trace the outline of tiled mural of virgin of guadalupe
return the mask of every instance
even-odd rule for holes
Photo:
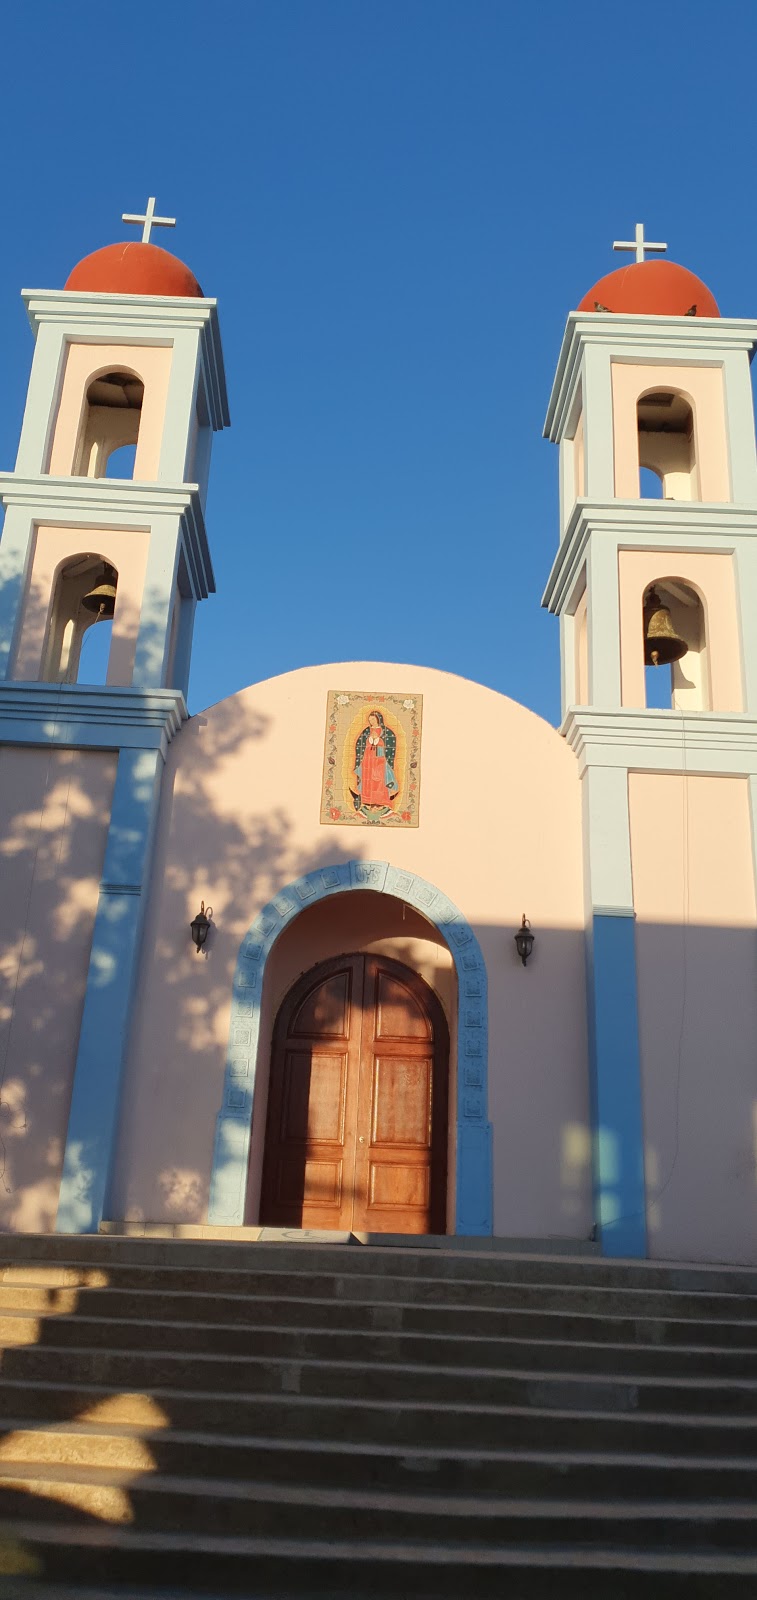
[[[324,766],[320,822],[329,825],[358,825],[418,827],[419,813],[422,696],[415,694],[395,694],[332,690],[328,693]]]

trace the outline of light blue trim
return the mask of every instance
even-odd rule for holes
[[[104,687],[24,681],[0,682],[0,743],[107,749],[159,749],[165,757],[168,744],[188,716],[182,693],[174,689],[140,690],[127,687]]]
[[[119,759],[92,945],[74,1080],[56,1226],[58,1233],[96,1233],[104,1213],[117,1121],[144,906],[142,891],[150,861],[163,767],[160,751],[122,751]]]
[[[303,909],[333,895],[355,890],[371,890],[397,897],[414,907],[436,926],[448,944],[455,963],[458,978],[456,1234],[490,1236],[493,1228],[491,1127],[487,1119],[488,1053],[487,970],[477,938],[461,912],[438,890],[418,876],[381,862],[355,861],[311,872],[284,888],[257,916],[240,948],[234,980],[230,1030],[222,1106],[217,1121],[207,1222],[214,1225],[243,1226],[265,965],[276,938]]]
[[[188,689],[196,608],[196,601],[192,595],[181,595],[180,601],[177,634],[172,667],[170,673],[170,682],[186,696]]]
[[[176,542],[181,542],[186,552],[196,598],[202,599],[215,591],[215,582],[199,488],[197,484],[142,482],[131,479],[95,479],[0,472],[0,500],[25,529],[24,542],[33,543],[34,526],[44,522],[84,529],[106,527],[111,530],[149,530],[161,518],[169,519],[174,526]]]
[[[626,915],[594,913],[589,951],[589,1005],[595,1209],[604,1256],[645,1258],[647,1254],[644,1160],[634,921]]]
[[[24,594],[25,594],[34,543],[34,532],[25,516],[6,510],[0,546],[0,679],[5,679],[12,668]]]
[[[155,519],[151,526],[139,622],[135,644],[132,684],[143,691],[165,681],[171,637],[171,628],[181,550],[172,519]]]

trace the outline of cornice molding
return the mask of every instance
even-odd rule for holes
[[[26,477],[11,473],[0,473],[0,501],[6,508],[15,507],[28,510],[35,525],[49,522],[94,529],[104,527],[125,530],[149,530],[157,517],[174,516],[179,519],[196,599],[202,599],[215,592],[215,583],[199,489],[196,484],[180,485],[75,477],[53,477],[48,474]]]
[[[168,745],[189,716],[182,693],[172,689],[145,691],[128,688],[13,681],[0,684],[0,744],[96,748],[101,749],[160,749],[165,759]]]
[[[22,295],[35,339],[42,324],[50,324],[69,329],[76,338],[84,341],[102,339],[115,343],[139,342],[171,345],[178,331],[199,330],[213,428],[217,431],[230,423],[224,363],[216,299],[206,298],[124,295],[62,290],[23,289]]]
[[[568,315],[544,426],[544,436],[555,442],[561,438],[574,390],[583,351],[588,345],[608,348],[619,360],[706,365],[720,364],[726,355],[735,351],[744,351],[751,355],[757,345],[757,320],[742,319],[670,317],[577,312]]]
[[[716,551],[733,550],[736,540],[757,536],[757,508],[729,503],[711,503],[687,501],[619,500],[596,502],[577,499],[556,555],[541,602],[551,613],[559,613],[570,596],[590,539],[594,534],[612,538],[619,548],[643,548],[698,553],[709,545]]]
[[[757,718],[743,713],[683,712],[669,710],[620,708],[613,710],[570,706],[559,730],[577,757],[581,774],[589,767],[598,766],[630,770],[693,774],[749,776],[757,774]]]

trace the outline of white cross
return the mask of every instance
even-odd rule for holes
[[[122,220],[128,223],[143,224],[142,242],[146,243],[150,242],[150,237],[153,226],[176,226],[176,218],[155,216],[155,197],[149,197],[147,205],[145,215],[127,214],[122,214]]]
[[[626,241],[615,241],[612,248],[617,251],[635,251],[636,263],[643,263],[645,258],[645,251],[664,252],[667,248],[667,243],[653,243],[645,240],[643,223],[636,223],[635,228],[635,240],[630,242]]]

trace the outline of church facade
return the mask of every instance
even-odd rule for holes
[[[185,708],[195,608],[215,587],[204,513],[213,434],[230,423],[217,309],[182,262],[148,240],[108,247],[78,263],[63,290],[24,292],[36,344],[16,466],[0,477],[5,519],[0,555],[0,958],[4,988],[0,1021],[0,1228],[24,1232],[200,1226],[223,1237],[257,1225],[347,1234],[598,1240],[605,1255],[757,1263],[757,929],[754,824],[757,795],[757,464],[750,372],[757,322],[724,318],[702,281],[675,263],[642,259],[600,281],[568,319],[545,425],[560,454],[560,529],[543,602],[560,619],[563,720],[558,731],[507,697],[448,673],[398,663],[350,662],[299,670],[253,686],[191,718]],[[489,823],[469,827],[460,788],[448,780],[451,730],[464,728],[472,770],[486,751]],[[88,682],[89,648],[110,630],[105,682]]]

